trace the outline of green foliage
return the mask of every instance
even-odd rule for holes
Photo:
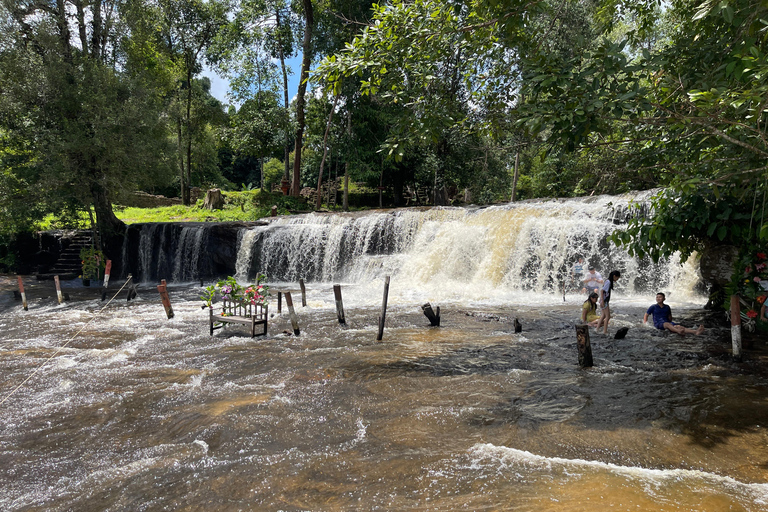
[[[275,186],[279,185],[284,174],[284,163],[278,159],[272,158],[265,163],[263,167],[264,177],[264,185],[266,190],[271,191]]]
[[[82,279],[98,279],[102,274],[105,268],[106,260],[103,252],[92,247],[83,247],[80,252],[82,271]]]
[[[684,191],[670,189],[662,190],[652,200],[652,210],[648,212],[636,207],[637,216],[630,219],[626,230],[614,232],[609,239],[617,245],[625,246],[630,254],[640,257],[648,256],[655,261],[679,251],[683,262],[695,251],[700,251],[710,245],[720,244],[741,246],[747,241],[757,239],[758,226],[763,222],[751,209],[752,204],[746,204],[738,196],[717,194],[710,186],[691,184],[689,189]],[[753,221],[755,228],[750,230]]]

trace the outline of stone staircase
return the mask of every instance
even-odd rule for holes
[[[42,275],[38,275],[38,279],[53,279],[53,276],[57,275],[62,279],[74,279],[81,275],[81,263],[80,252],[82,248],[91,246],[92,242],[92,235],[90,231],[79,231],[71,240],[68,246],[63,250],[58,259],[47,273]]]

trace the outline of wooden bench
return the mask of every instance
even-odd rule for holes
[[[221,303],[221,309],[219,313],[215,315],[213,304],[209,308],[210,336],[213,335],[215,329],[223,328],[225,324],[232,324],[249,325],[252,338],[258,335],[267,335],[268,305],[243,305],[224,298]],[[263,332],[256,333],[256,325],[263,325]],[[214,325],[217,323],[221,325]]]

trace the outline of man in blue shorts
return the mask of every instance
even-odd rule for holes
[[[652,316],[654,326],[661,331],[665,329],[683,336],[686,334],[692,334],[699,335],[704,332],[704,328],[701,324],[697,329],[687,328],[672,321],[671,309],[668,305],[664,304],[665,298],[665,294],[660,292],[656,296],[656,304],[652,305],[647,311],[644,316],[643,323],[647,323],[649,316]]]

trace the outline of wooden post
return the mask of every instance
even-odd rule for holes
[[[438,306],[436,309],[436,314],[433,310],[431,305],[429,302],[421,306],[425,315],[430,321],[431,326],[440,326],[440,309]]]
[[[589,326],[585,323],[580,325],[576,325],[578,356],[579,365],[584,368],[591,367],[593,366],[593,361],[589,333]]]
[[[299,279],[299,283],[301,291],[302,303],[302,307],[306,307],[306,291],[304,281],[303,279]]]
[[[26,312],[28,309],[28,305],[26,297],[22,280],[21,276],[17,276],[19,290],[21,297],[23,305],[23,308]]]
[[[157,286],[158,291],[160,294],[163,305],[165,309],[166,313],[168,319],[172,319],[174,316],[167,290],[166,280],[161,280],[161,284]]]
[[[107,260],[105,268],[105,272],[104,277],[102,295],[101,300],[103,301],[106,299],[107,291],[110,275],[111,270],[112,262],[111,260]]]
[[[338,320],[341,325],[346,325],[345,316],[343,306],[342,296],[341,289],[340,285],[337,284],[333,286],[337,315]]]
[[[300,333],[298,322],[298,319],[294,309],[291,294],[291,292],[285,291],[285,299],[289,312],[292,326],[294,333],[297,337]]]
[[[731,328],[732,344],[732,353],[734,361],[741,361],[742,338],[741,337],[741,322],[740,303],[738,295],[732,295],[730,305]]]
[[[57,295],[58,304],[62,304],[63,300],[62,292],[61,291],[60,279],[58,275],[54,275],[54,279]]]
[[[126,279],[126,286],[128,287],[127,298],[126,296],[127,301],[129,301],[133,299],[137,296],[136,285],[135,283],[131,282],[132,278],[132,274],[128,274],[127,278]]]
[[[388,296],[388,292],[390,281],[390,276],[386,276],[385,278],[383,298],[382,305],[381,313],[379,317],[379,325],[377,337],[377,341],[381,341],[383,337],[383,333],[385,322],[387,304]]]
[[[282,291],[278,291],[277,294],[277,310],[278,314],[280,314],[282,310]]]

